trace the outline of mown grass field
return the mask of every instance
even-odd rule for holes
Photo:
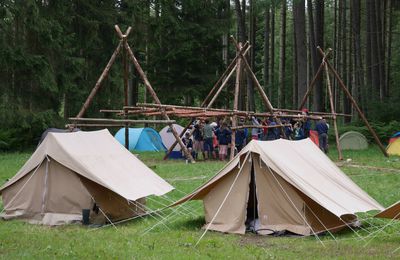
[[[110,226],[98,229],[75,225],[56,227],[49,227],[32,225],[19,221],[0,221],[0,259],[57,259],[61,258],[90,259],[96,258],[117,259],[277,259],[285,258],[306,259],[365,259],[400,258],[400,243],[400,221],[391,222],[382,232],[369,234],[386,225],[390,221],[367,218],[373,214],[359,216],[366,219],[363,223],[363,229],[358,229],[356,233],[348,230],[335,234],[335,239],[328,235],[320,236],[321,243],[314,237],[263,237],[252,234],[240,235],[232,235],[213,232],[208,232],[198,245],[194,246],[203,232],[201,228],[204,223],[201,202],[194,201],[187,204],[184,211],[181,207],[180,214],[174,214],[163,224],[155,225],[161,221],[159,216],[149,216],[143,219],[137,219],[118,225],[114,228]],[[345,159],[352,159],[340,168],[374,198],[384,206],[388,206],[400,199],[400,161],[398,157],[385,158],[375,146],[368,150],[359,152],[344,152]],[[178,199],[204,182],[219,170],[225,163],[217,162],[199,162],[195,164],[186,164],[181,161],[163,161],[161,153],[140,153],[140,158],[157,173],[178,189],[167,195],[173,200]],[[0,154],[0,184],[4,183],[6,179],[12,177],[29,157],[31,153]],[[156,198],[152,198],[147,201],[150,208],[158,208],[167,201]],[[330,156],[333,160],[337,160],[336,152],[332,149]],[[161,214],[165,217],[173,211],[166,210]],[[155,227],[150,231],[145,233],[150,227]]]

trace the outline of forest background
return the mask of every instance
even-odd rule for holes
[[[162,102],[168,104],[199,105],[235,54],[235,49],[229,37],[233,35],[241,42],[249,41],[252,47],[247,58],[274,107],[297,109],[306,90],[321,62],[321,57],[316,48],[333,49],[330,60],[384,142],[390,135],[399,130],[400,72],[397,68],[400,64],[400,1],[386,0],[177,0],[75,0],[67,1],[45,0],[0,0],[0,150],[24,149],[35,144],[43,131],[49,127],[63,127],[69,118],[77,114],[119,41],[114,31],[114,25],[119,24],[123,31],[129,26],[133,27],[129,42]],[[104,84],[87,112],[86,117],[105,116],[99,113],[100,108],[119,109],[123,106],[122,58],[118,58]],[[357,114],[340,89],[337,81],[333,79],[333,92],[336,111],[351,114],[351,118],[342,119],[341,124],[346,124],[347,128],[361,126]],[[266,111],[250,80],[244,78],[241,83],[239,109]],[[307,106],[311,111],[329,111],[328,97],[323,76],[318,81]],[[131,66],[129,85],[129,103],[153,102]],[[227,89],[216,102],[216,107],[232,108],[233,79]]]

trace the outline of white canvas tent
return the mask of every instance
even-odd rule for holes
[[[176,139],[173,134],[169,126],[165,126],[159,133],[163,143],[167,150],[176,142]],[[181,146],[177,145],[176,145],[172,151],[169,156],[171,158],[182,158]],[[181,134],[184,129],[182,126],[177,124],[173,124],[174,127],[178,134]]]
[[[309,235],[329,230],[331,232],[342,229],[357,219],[355,213],[373,210],[382,210],[382,206],[373,199],[352,181],[322,152],[309,139],[294,141],[281,139],[273,141],[251,141],[241,152],[210,180],[192,193],[177,201],[174,206],[190,200],[203,200],[206,224],[204,228],[217,231],[244,234],[246,229],[246,222],[256,219],[258,223],[257,229],[258,233],[268,234],[283,231],[289,231],[296,234]]]
[[[96,209],[91,214],[91,220],[102,216],[110,221],[120,220],[144,213],[143,201],[146,196],[153,195],[160,196],[172,190],[173,188],[121,145],[106,129],[101,131],[66,133],[49,133],[34,153],[17,174],[0,188],[4,207],[4,211],[1,216],[5,219],[20,218],[32,223],[51,225],[57,225],[82,220],[82,209]]]

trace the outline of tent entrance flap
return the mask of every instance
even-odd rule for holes
[[[256,184],[254,168],[253,164],[252,162],[251,169],[250,178],[249,189],[247,205],[246,222],[246,230],[252,232],[257,232],[259,224],[258,215],[258,202],[256,188],[257,190]]]

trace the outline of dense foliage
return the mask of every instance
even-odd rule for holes
[[[28,0],[22,1],[2,0],[0,7],[0,149],[21,149],[36,142],[43,130],[48,127],[63,127],[68,117],[75,116],[98,78],[118,43],[118,38],[114,31],[114,25],[119,24],[124,31],[129,25],[133,27],[129,42],[162,102],[172,104],[194,104],[199,105],[234,54],[234,49],[229,41],[226,49],[226,39],[231,34],[235,35],[239,29],[235,12],[237,1],[221,0],[202,1],[190,0],[105,0],[101,1],[89,0],[58,1],[52,0]],[[280,32],[282,1],[274,0],[241,1],[244,15],[240,23],[245,27],[255,51],[251,56],[253,68],[276,107],[279,102],[279,71],[281,36]],[[395,33],[400,27],[397,2],[386,0],[382,13],[388,29],[383,38],[391,43],[383,61],[387,65],[388,85],[384,97],[380,97],[367,79],[357,98],[371,120],[387,122],[398,119],[400,89],[395,83],[400,76],[395,69],[400,61],[397,57],[399,53],[399,35]],[[351,19],[353,7],[339,4],[348,1],[338,0],[325,0],[323,27],[324,31],[324,46],[337,48],[340,55],[333,56],[341,65],[341,72],[356,76],[356,70],[361,70],[366,80],[370,71],[365,62],[360,69],[337,58],[343,55],[355,55]],[[99,116],[99,108],[120,108],[123,102],[122,59],[118,57],[109,75],[88,111],[87,116]],[[295,3],[302,2],[305,12],[307,8],[303,1],[287,1],[286,57],[286,72],[283,79],[285,97],[283,105],[288,108],[296,108],[295,96],[296,58],[292,10]],[[143,101],[151,102],[132,66],[130,102]],[[363,60],[367,55],[365,41],[368,35],[366,24],[368,6],[362,2],[359,8],[361,14],[361,47]],[[274,21],[274,27],[270,27],[270,40],[276,47],[265,56],[265,18],[266,11]],[[347,42],[347,49],[343,49],[343,45],[337,45],[339,26],[343,29]],[[338,95],[337,110],[346,111],[343,96]],[[359,84],[349,75],[345,80],[350,87]],[[270,64],[273,59],[275,66],[264,76],[265,64]],[[256,93],[255,104],[257,110],[264,110]],[[217,106],[229,106],[221,97],[217,102]],[[311,79],[312,73],[309,65],[308,83]],[[339,24],[338,17],[348,17]],[[320,1],[308,1],[316,5]],[[232,93],[226,92],[224,96],[228,97]],[[344,10],[341,16],[337,13]]]

